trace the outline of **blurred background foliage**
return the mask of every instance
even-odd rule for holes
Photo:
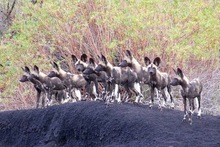
[[[29,99],[34,95],[30,85],[26,84],[20,84],[18,81],[22,74],[21,66],[29,66],[38,65],[43,71],[47,72],[52,68],[49,63],[53,60],[60,62],[64,61],[69,64],[72,71],[70,54],[74,54],[78,56],[85,53],[93,57],[97,60],[97,54],[104,53],[111,62],[114,58],[115,53],[123,56],[124,51],[128,49],[132,51],[134,55],[143,66],[143,57],[148,55],[152,60],[157,56],[162,57],[162,65],[161,70],[173,74],[172,68],[180,67],[190,79],[196,77],[200,77],[204,84],[204,97],[211,102],[219,103],[219,58],[220,54],[219,50],[220,32],[220,2],[216,0],[197,0],[193,1],[173,0],[55,0],[28,0],[16,1],[16,4],[10,16],[11,23],[7,23],[7,31],[2,31],[0,51],[0,62],[3,66],[0,71],[0,78],[1,102],[8,107],[17,108],[13,103],[20,101],[19,107],[28,107],[34,103]],[[0,4],[3,11],[7,12],[8,5],[12,6],[13,0],[3,0]]]

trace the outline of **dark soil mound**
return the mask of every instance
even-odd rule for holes
[[[183,112],[165,109],[166,110],[161,111],[156,108],[150,109],[146,106],[141,106],[129,104],[113,104],[106,108],[105,104],[101,102],[76,102],[78,103],[66,104],[57,106],[53,106],[46,109],[40,109],[24,110],[5,112],[0,113],[0,146],[42,146],[69,146],[73,147],[84,146],[88,147],[107,146],[122,146],[126,147],[131,146],[180,146],[205,146],[209,147],[214,146],[220,146],[220,117],[208,116],[202,116],[202,119],[193,118],[193,124],[191,127],[188,123],[182,122]]]

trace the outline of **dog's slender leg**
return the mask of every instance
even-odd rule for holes
[[[140,98],[143,97],[142,93],[141,92],[141,88],[139,83],[134,83],[134,89],[137,91],[138,95],[136,98],[135,102],[138,103],[140,102]]]
[[[115,87],[114,94],[116,98],[118,103],[121,103],[121,100],[119,92],[119,85],[117,84],[115,84]]]
[[[189,119],[188,117],[190,125],[192,125],[192,119],[194,111],[194,107],[193,109],[194,105],[194,101],[193,103],[194,99],[192,98],[188,98],[189,104]]]
[[[186,105],[187,105],[186,101],[186,97],[183,97],[184,110],[184,116],[183,121],[185,121],[188,114],[187,115]]]
[[[75,89],[75,94],[79,101],[81,101],[81,91],[79,89]]]
[[[42,108],[45,108],[45,102],[46,94],[44,90],[41,96],[42,102]]]
[[[36,108],[39,108],[40,97],[41,91],[40,89],[36,89],[37,91],[37,97],[36,104]],[[43,103],[42,106],[43,108]]]
[[[161,90],[163,98],[162,102],[163,100],[162,105],[162,107],[165,107],[166,106],[167,98],[168,100],[166,92],[168,93],[166,88],[165,88]]]
[[[95,95],[95,99],[94,100],[96,101],[98,97],[97,91],[96,90],[96,86],[94,84],[92,87],[92,93]]]
[[[196,100],[198,101],[198,106],[197,104],[198,111],[198,115],[197,115],[200,119],[201,115],[201,96],[198,96]]]
[[[171,86],[169,84],[167,87],[167,91],[171,102],[171,106],[170,104],[171,109],[174,109],[175,104],[174,106],[173,96],[171,94]]]
[[[154,90],[155,92],[154,88],[155,89],[152,85],[151,90],[151,99],[149,105],[150,108],[152,108],[154,101]]]

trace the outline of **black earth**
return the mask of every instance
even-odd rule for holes
[[[197,146],[202,147],[220,147],[220,117],[216,116],[202,115],[202,119],[197,119],[195,115],[193,118],[193,124],[182,122],[183,112],[175,110],[167,109],[161,111],[157,108],[150,109],[149,106],[129,104],[111,104],[108,108],[103,102],[78,102],[76,103],[72,103],[54,106],[44,109],[19,110],[15,111],[1,112],[0,115],[0,146],[5,147],[9,146],[24,147],[52,147],[56,146],[75,147],[113,147],[117,146],[124,147],[155,147],[179,147],[184,146],[189,147],[193,147]]]

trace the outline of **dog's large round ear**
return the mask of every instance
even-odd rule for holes
[[[75,63],[79,60],[78,59],[75,55],[71,55],[73,63]]]
[[[149,66],[147,65],[151,64],[151,60],[147,57],[144,57],[144,61],[146,66]]]
[[[52,66],[53,68],[54,66],[54,65],[52,61],[50,61],[50,63]]]
[[[179,75],[182,79],[184,76],[184,75],[181,69],[179,68],[177,68],[177,75]]]
[[[57,63],[55,62],[53,62],[53,67],[58,71],[59,71],[59,67]]]
[[[98,59],[101,60],[101,56],[97,55]]]
[[[177,71],[173,68],[174,73],[177,75]]]
[[[50,65],[51,64],[54,69],[55,67],[54,62],[50,61]]]
[[[131,54],[130,50],[126,50],[125,55],[130,58],[132,58],[132,54]]]
[[[101,60],[107,65],[107,61],[106,57],[102,54],[101,56]]]
[[[25,69],[22,67],[21,68],[23,72],[24,71],[25,73]]]
[[[34,65],[34,69],[33,70],[37,73],[39,74],[39,70],[38,66]]]
[[[30,74],[30,70],[29,67],[25,66],[25,68],[22,68],[24,72],[28,73],[29,74]]]
[[[82,54],[81,56],[81,60],[84,62],[87,62],[87,55],[86,54]]]
[[[89,64],[91,64],[94,68],[95,66],[95,62],[93,58],[89,58]]]
[[[161,61],[160,57],[156,57],[153,62],[156,66],[159,66],[161,62]]]

